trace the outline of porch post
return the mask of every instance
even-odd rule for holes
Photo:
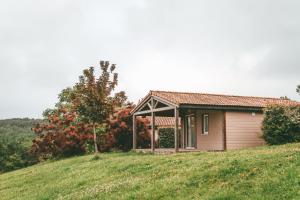
[[[178,152],[178,134],[179,130],[178,127],[178,123],[179,113],[178,108],[175,108],[174,110],[175,120],[174,135],[175,139],[174,137],[175,141],[174,139],[175,143],[174,145],[175,149],[175,152]]]
[[[151,132],[152,130],[151,139],[151,149],[153,153],[155,150],[155,114],[153,110],[154,106],[154,100],[155,99],[151,98],[151,112],[152,118],[151,122],[152,120],[151,126],[152,124],[151,130],[152,128]]]
[[[152,131],[151,138],[151,149],[154,153],[155,149],[155,114],[154,112],[150,113],[152,114],[152,118],[151,122],[152,120],[151,126],[151,130],[152,128],[151,133]]]
[[[185,148],[185,130],[184,121],[184,117],[181,117],[181,147],[184,148]]]
[[[137,146],[137,142],[136,131],[136,117],[137,116],[133,115],[133,124],[132,128],[133,132],[133,150],[135,150]]]

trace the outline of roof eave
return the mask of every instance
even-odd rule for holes
[[[212,105],[194,104],[180,104],[179,107],[180,108],[200,109],[209,110],[220,110],[237,111],[263,111],[263,108],[265,107],[258,107],[244,106],[226,105]]]

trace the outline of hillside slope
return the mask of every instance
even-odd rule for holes
[[[167,155],[159,155],[128,153],[112,153],[102,154],[98,160],[93,159],[93,156],[83,156],[52,162],[48,162],[16,171],[0,175],[0,199],[163,199],[281,199],[300,199],[300,143],[288,145],[267,147],[245,150],[221,152],[186,153]]]
[[[37,119],[21,118],[10,119],[0,120],[0,174],[3,172],[10,171],[34,164],[35,163],[28,154],[28,152],[32,144],[32,140],[34,139],[35,135],[31,128],[37,124],[42,121]]]
[[[38,119],[20,118],[16,118],[12,119],[4,119],[0,120],[0,139],[9,141],[12,140],[17,140],[25,143],[26,146],[31,145],[31,142],[35,135],[33,131],[32,132],[31,129],[35,125],[40,122],[42,121]]]

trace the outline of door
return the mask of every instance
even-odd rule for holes
[[[195,121],[195,116],[193,115],[187,115],[185,118],[185,137],[186,145],[185,143],[186,148],[196,148],[196,138]]]

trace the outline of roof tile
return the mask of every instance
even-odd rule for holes
[[[285,99],[277,98],[261,97],[245,96],[223,95],[218,94],[196,93],[177,92],[161,91],[150,91],[150,95],[156,96],[177,105],[187,104],[192,105],[200,105],[223,106],[229,106],[252,107],[257,107],[261,108],[265,107],[269,104],[293,105],[300,105],[300,102]]]

